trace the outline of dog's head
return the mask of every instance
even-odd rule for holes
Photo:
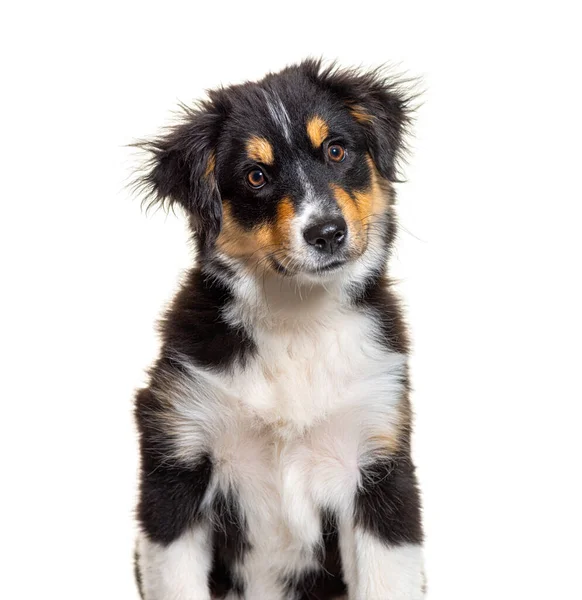
[[[257,265],[285,276],[327,277],[369,254],[379,254],[371,242],[375,235],[385,246],[390,236],[392,190],[407,120],[408,100],[397,84],[375,72],[323,68],[319,61],[309,60],[256,82],[210,91],[209,98],[194,109],[185,108],[182,122],[160,137],[142,145],[152,154],[143,182],[153,202],[178,203],[189,213],[191,225],[200,243],[203,258],[211,256],[257,269]]]

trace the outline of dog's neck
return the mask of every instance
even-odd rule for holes
[[[258,273],[256,269],[248,268],[231,270],[219,261],[214,260],[201,263],[202,270],[228,289],[233,298],[224,312],[226,319],[235,326],[243,326],[250,329],[273,329],[305,327],[312,327],[316,323],[324,324],[338,315],[354,310],[354,300],[366,286],[381,285],[385,275],[386,267],[385,262],[370,270],[369,265],[355,265],[321,279],[319,281],[281,275],[265,270]]]
[[[236,300],[231,310],[238,312],[241,319],[254,327],[295,326],[323,318],[332,311],[339,309],[346,305],[345,291],[337,279],[332,279],[319,283],[302,282],[293,277],[283,277],[269,272],[260,277],[252,277],[241,282],[233,290]]]

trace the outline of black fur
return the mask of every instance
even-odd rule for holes
[[[233,565],[244,558],[245,553],[251,549],[246,532],[246,524],[236,497],[236,492],[231,490],[228,496],[219,491],[214,501],[212,509],[214,562],[210,578],[211,588],[216,595],[224,594],[232,589],[241,595],[245,594],[243,581],[238,580],[233,572]]]
[[[212,567],[209,576],[209,588],[214,597],[219,598],[224,598],[228,592],[234,591],[240,598],[244,597],[244,593],[245,587],[243,582],[235,576],[232,570],[232,565],[222,556],[220,548],[216,544],[213,548],[213,554]]]
[[[363,484],[357,496],[355,513],[357,524],[376,535],[388,544],[397,545],[407,543],[421,544],[423,540],[419,493],[413,465],[408,453],[400,456],[382,458],[363,472]]]
[[[387,348],[403,354],[409,353],[409,341],[406,326],[402,316],[399,300],[391,289],[391,282],[385,276],[373,276],[355,293],[354,304],[367,312],[375,315],[379,325],[376,335],[378,341]]]
[[[137,395],[136,406],[136,416],[141,435],[141,474],[140,497],[137,513],[140,526],[151,540],[168,545],[198,520],[200,503],[209,483],[212,469],[211,458],[207,455],[203,455],[195,466],[184,467],[165,460],[165,449],[168,442],[160,431],[158,417],[164,409],[163,405],[150,390],[143,390]]]
[[[213,96],[211,100],[201,103],[197,109],[192,109],[182,105],[183,115],[183,122],[170,129],[166,135],[147,141],[134,144],[147,151],[151,157],[145,168],[145,174],[136,181],[137,188],[146,192],[149,205],[159,203],[170,205],[177,203],[190,214],[192,227],[204,245],[213,241],[220,230],[222,218],[222,207],[220,194],[213,173],[206,174],[208,164],[212,157],[226,111],[218,96]]]
[[[292,600],[327,600],[345,594],[347,590],[343,575],[342,565],[339,547],[339,535],[336,515],[325,510],[322,515],[322,544],[317,550],[318,554],[319,568],[304,573],[299,576],[287,581],[287,590]]]
[[[381,175],[389,181],[397,181],[398,161],[404,151],[404,134],[409,124],[409,116],[413,97],[408,93],[404,93],[402,89],[403,82],[389,82],[383,77],[381,69],[365,73],[355,69],[337,70],[334,65],[322,71],[320,61],[307,61],[304,66],[307,77],[317,85],[327,90],[334,96],[342,99],[345,103],[362,107],[374,118],[371,122],[362,124],[367,146]]]
[[[162,356],[170,358],[177,355],[190,359],[193,363],[206,367],[227,367],[235,361],[242,362],[255,351],[251,335],[241,329],[234,328],[225,321],[223,311],[233,299],[231,291],[213,274],[194,268],[187,276],[183,285],[161,323],[160,330],[162,338]],[[224,267],[214,266],[214,270],[220,268],[224,274]]]

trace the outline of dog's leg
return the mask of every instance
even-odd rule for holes
[[[408,544],[388,545],[376,536],[358,528],[354,531],[357,556],[357,591],[353,600],[420,600],[424,598],[423,583],[423,570],[422,547],[417,544]]]
[[[288,600],[290,596],[283,580],[271,568],[269,558],[263,557],[261,564],[254,558],[247,562],[245,566],[246,582],[244,597],[245,600],[257,600],[261,599],[270,600]]]
[[[345,583],[347,587],[349,600],[356,600],[358,576],[358,565],[356,559],[356,545],[353,519],[347,513],[340,518],[339,529],[339,548],[341,557],[343,577]]]
[[[212,461],[207,453],[192,448],[191,458],[187,463],[171,456],[167,441],[160,437],[160,419],[167,416],[163,413],[166,405],[149,390],[144,388],[137,396],[136,413],[141,435],[141,471],[140,492],[137,515],[141,533],[138,542],[138,555],[137,566],[144,600],[211,600],[208,581],[212,558],[212,545],[210,520],[203,508],[209,500],[209,486],[212,474]]]
[[[138,544],[139,567],[141,578],[141,585],[144,600],[210,600],[210,594],[208,584],[208,574],[211,566],[210,535],[208,524],[198,524],[167,545],[151,541],[145,535],[141,535]]]
[[[372,461],[362,471],[361,485],[355,500],[355,521],[351,533],[344,528],[343,534],[352,539],[343,541],[341,545],[346,565],[353,565],[351,575],[356,581],[347,581],[351,600],[422,600],[424,596],[424,583],[422,545],[422,533],[419,496],[412,462],[407,456],[395,459],[383,458]]]

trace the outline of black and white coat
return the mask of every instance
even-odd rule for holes
[[[170,198],[186,207],[200,248],[198,265],[191,270],[161,324],[162,346],[159,358],[150,371],[150,384],[136,395],[136,417],[140,435],[142,465],[138,516],[140,531],[137,548],[138,579],[144,600],[209,600],[213,598],[260,600],[306,600],[342,598],[353,600],[420,600],[423,596],[422,534],[419,497],[410,450],[410,417],[406,331],[385,271],[395,229],[393,193],[387,173],[369,136],[362,136],[363,152],[372,158],[370,176],[382,181],[375,191],[384,198],[367,232],[365,249],[330,271],[288,273],[275,268],[249,268],[249,254],[232,253],[232,241],[220,243],[226,227],[256,232],[257,224],[227,221],[224,203],[219,224],[215,225],[198,195],[216,193],[222,203],[230,186],[221,160],[231,159],[212,135],[205,144],[182,131],[207,114],[208,104],[165,137],[146,147],[154,153],[153,167],[144,180],[157,199]],[[309,167],[302,165],[296,188],[283,195],[295,198],[293,216],[287,220],[286,250],[300,256],[301,233],[315,211],[325,211]],[[281,144],[294,138],[293,106],[285,91],[267,78],[265,102],[263,117],[274,131],[283,127]],[[374,76],[330,70],[322,72],[319,63],[309,62],[270,78],[297,77],[296,72],[341,81],[344,90],[351,77],[361,89],[379,80]],[[177,188],[176,165],[189,165],[190,189]],[[238,86],[220,112],[225,120],[246,88]],[[173,151],[186,152],[179,144],[195,144],[184,155],[201,164],[167,158]],[[357,97],[358,115],[365,109],[374,117],[375,106]],[[357,127],[368,126],[354,117],[353,157],[357,154]],[[318,108],[332,129],[334,111]],[[262,132],[274,147],[274,163],[279,153],[275,136]],[[346,169],[342,186],[349,190],[350,175]],[[354,107],[354,100],[342,98],[342,106]],[[230,135],[223,122],[219,136]]]

